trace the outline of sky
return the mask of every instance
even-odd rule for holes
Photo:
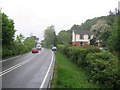
[[[55,27],[56,34],[57,34],[62,30],[69,30],[74,24],[78,24],[79,25],[84,22],[88,19],[91,19],[95,17],[104,16],[108,15],[110,10],[113,11],[114,11],[115,8],[118,8],[118,3],[120,0],[0,0],[0,7],[2,8],[2,12],[3,12],[9,16],[9,18],[13,19],[15,24],[15,29],[17,30],[15,34],[15,36],[20,34],[20,33],[24,35],[26,37],[30,36],[31,34],[37,36],[41,41],[43,38],[44,34],[44,30],[49,26],[54,25]]]

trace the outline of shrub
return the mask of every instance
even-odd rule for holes
[[[119,87],[120,85],[120,79],[117,77],[120,77],[120,73],[118,73],[120,70],[119,68],[118,70],[118,61],[117,57],[113,56],[111,53],[105,52],[101,52],[101,50],[99,48],[91,46],[90,47],[82,48],[84,47],[79,47],[59,45],[58,48],[58,50],[64,54],[68,57],[69,57],[71,61],[75,63],[80,67],[84,68],[88,73],[90,76],[90,80],[88,81],[90,81],[102,84],[103,85],[106,87]]]
[[[87,54],[90,53],[96,53],[101,52],[99,48],[95,47],[86,47],[88,48],[83,48],[79,49],[79,51],[78,55],[79,53],[77,62],[78,66],[82,67],[86,67],[86,59],[85,59]]]
[[[118,62],[117,58],[112,55],[113,54],[103,52],[101,53],[91,53],[87,54],[86,59],[87,66],[86,68],[90,75],[90,79],[94,82],[99,82],[99,83],[104,85],[106,87],[115,87],[116,83],[117,85],[116,81],[118,80]]]

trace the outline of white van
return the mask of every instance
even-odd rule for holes
[[[41,45],[39,44],[37,44],[36,47],[38,50],[41,50]]]

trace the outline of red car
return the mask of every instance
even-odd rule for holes
[[[32,51],[32,53],[38,53],[39,52],[37,48],[33,48]]]

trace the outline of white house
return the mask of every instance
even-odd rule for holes
[[[88,30],[76,30],[78,31],[74,30],[72,32],[72,45],[77,46],[82,46],[89,45],[91,39],[93,38],[93,34]]]

